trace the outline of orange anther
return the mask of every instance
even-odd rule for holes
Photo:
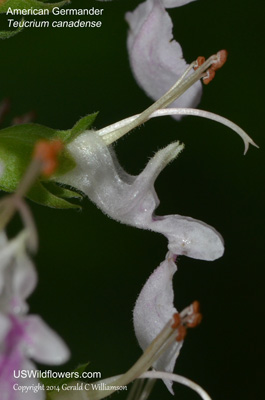
[[[203,78],[203,83],[206,85],[212,81],[215,76],[215,72],[212,68],[211,66],[207,71],[205,76]]]
[[[200,310],[200,303],[198,301],[194,301],[192,304],[194,314],[197,314]]]
[[[202,319],[202,315],[200,313],[196,313],[198,314],[195,314],[191,317],[190,322],[187,322],[187,327],[191,328],[195,327],[199,325]]]
[[[172,329],[177,329],[179,327],[181,320],[179,313],[175,313],[173,316],[173,321],[174,321],[172,325],[171,324]]]
[[[178,336],[176,337],[176,341],[180,342],[180,341],[184,340],[185,337],[187,332],[186,328],[182,325],[181,324],[178,328]]]
[[[198,69],[205,61],[205,57],[201,56],[199,56],[196,61],[196,65],[194,66],[194,70]]]
[[[227,59],[228,53],[226,50],[222,50],[217,53],[218,60],[211,65],[211,69],[214,71],[218,70],[219,69],[223,66]]]
[[[62,150],[63,146],[63,143],[59,140],[50,141],[40,140],[36,145],[34,151],[33,158],[38,160],[42,162],[42,167],[41,171],[43,175],[48,176],[49,176],[54,173],[58,165],[57,160],[58,153]]]

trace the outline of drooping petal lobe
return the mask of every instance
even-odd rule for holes
[[[152,274],[147,281],[141,291],[136,303],[133,313],[133,318],[135,333],[140,346],[144,351],[156,337],[164,327],[172,318],[173,314],[177,312],[173,304],[174,296],[172,281],[173,276],[177,269],[172,257],[172,253],[168,253],[166,258]],[[175,341],[171,347],[162,354],[158,360],[154,363],[153,367],[159,370],[170,372],[172,372],[181,347],[180,343]],[[172,385],[169,381],[165,381],[168,388],[172,393]]]
[[[28,307],[26,301],[27,297],[32,293],[36,286],[37,280],[37,276],[35,268],[31,260],[26,252],[25,244],[27,236],[26,232],[22,232],[13,239],[8,241],[3,230],[0,234],[0,308],[2,312],[18,314],[27,312]]]
[[[78,137],[68,145],[68,149],[75,160],[77,165],[73,170],[60,177],[59,182],[73,186],[86,194],[102,211],[115,220],[140,228],[155,231],[163,234],[169,239],[169,248],[172,253],[178,255],[182,254],[194,258],[212,260],[222,256],[224,249],[222,238],[214,229],[200,221],[187,217],[182,217],[178,215],[172,215],[160,217],[153,214],[160,202],[154,188],[155,180],[164,167],[175,158],[182,148],[178,143],[173,143],[156,153],[139,176],[133,176],[126,173],[119,164],[114,153],[110,147],[105,145],[104,141],[93,131],[87,131]]]
[[[181,46],[173,39],[172,32],[173,24],[168,14],[159,0],[148,0],[141,4],[132,12],[126,13],[126,19],[130,26],[127,42],[130,62],[132,70],[136,80],[141,88],[145,91],[148,96],[155,100],[159,99],[165,93],[172,87],[185,71],[189,65],[184,61]],[[182,95],[169,106],[172,107],[195,107],[200,101],[202,90],[202,84],[198,81]],[[168,4],[172,3],[172,8],[176,2],[167,0]],[[177,116],[174,118],[178,119],[181,117]]]
[[[45,396],[43,391],[39,394],[35,396],[20,395],[20,390],[14,391],[14,384],[18,385],[23,382],[24,385],[32,385],[37,384],[38,380],[31,375],[35,369],[35,365],[31,363],[30,358],[42,363],[51,364],[59,364],[65,362],[69,356],[69,352],[66,346],[62,340],[55,332],[44,323],[40,317],[34,315],[26,316],[5,315],[0,313],[0,322],[2,326],[0,330],[0,380],[1,394],[5,400],[22,400],[30,399],[43,400]],[[30,375],[25,378],[21,376],[21,370],[26,370]]]
[[[26,329],[29,333],[31,338],[30,342],[28,346],[28,356],[41,363],[54,365],[61,364],[67,361],[69,357],[70,353],[63,340],[59,337],[57,333],[50,328],[39,316],[35,315],[31,315],[26,318],[25,323]]]

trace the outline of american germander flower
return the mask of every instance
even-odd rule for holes
[[[173,315],[176,322],[174,326],[178,329],[178,335],[165,346],[159,358],[152,363],[152,366],[159,371],[164,371],[168,373],[172,373],[184,339],[186,334],[186,328],[195,326],[200,322],[201,317],[198,306],[198,302],[194,302],[191,306],[185,309],[179,314],[173,304],[174,294],[172,282],[173,276],[177,270],[173,254],[169,252],[166,256],[165,260],[158,266],[148,279],[141,291],[135,305],[133,313],[133,318],[135,333],[138,341],[144,352],[161,331]],[[164,381],[170,392],[173,393],[171,380],[166,379]]]
[[[137,338],[142,341],[143,354],[136,362],[126,373],[95,382],[87,387],[80,386],[80,382],[73,382],[69,384],[73,391],[55,392],[51,395],[51,400],[99,400],[109,396],[120,388],[138,379],[143,379],[147,378],[156,379],[163,379],[172,394],[172,381],[186,385],[197,392],[203,400],[211,400],[209,396],[200,386],[186,378],[172,373],[175,361],[185,337],[187,328],[191,328],[197,326],[201,320],[201,315],[199,312],[199,303],[195,302],[178,314],[173,306],[172,277],[172,272],[170,264],[172,255],[168,254],[165,263],[160,265],[157,270],[153,273],[145,285],[137,301],[134,313],[134,321]],[[143,393],[136,392],[136,397],[134,390],[130,395],[130,399],[147,399],[150,388],[144,387]],[[148,371],[151,366],[163,369],[160,371],[155,370]],[[160,290],[165,290],[165,295],[161,295]]]
[[[157,152],[144,169],[138,176],[132,176],[126,173],[119,164],[111,144],[129,131],[151,118],[164,115],[193,115],[215,120],[228,126],[239,134],[244,141],[246,152],[249,144],[255,145],[251,138],[240,128],[229,120],[208,112],[189,108],[182,108],[164,109],[200,79],[210,81],[216,70],[222,66],[226,58],[226,51],[221,51],[207,60],[200,58],[191,64],[173,87],[155,103],[142,113],[97,131],[86,131],[73,140],[67,147],[76,162],[76,167],[68,173],[54,178],[57,182],[75,187],[84,193],[104,212],[111,217],[121,222],[143,229],[147,229],[164,234],[169,242],[168,247],[169,251],[176,255],[186,255],[197,259],[212,260],[222,256],[224,248],[222,239],[215,229],[200,221],[178,215],[156,216],[154,212],[159,203],[154,187],[155,180],[164,167],[177,156],[184,147],[178,142],[172,143],[165,148]]]

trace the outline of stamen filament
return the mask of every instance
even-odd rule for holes
[[[147,121],[150,117],[151,114],[158,110],[166,107],[178,98],[187,90],[197,81],[204,77],[204,74],[212,64],[218,61],[218,55],[214,55],[209,58],[191,74],[189,76],[188,74],[192,68],[197,64],[194,61],[188,68],[177,82],[159,99],[144,111],[126,125],[121,126],[116,129],[109,132],[107,139],[106,136],[104,140],[107,145],[112,143],[120,138],[131,130]],[[101,136],[102,130],[97,132]]]
[[[173,322],[170,320],[165,326],[157,337],[155,338],[142,355],[136,362],[125,374],[117,376],[116,378],[110,378],[113,386],[123,386],[128,384],[133,381],[143,373],[149,369],[155,360],[160,356],[160,349],[168,339],[171,335],[173,331],[171,326]],[[89,392],[89,399],[94,400],[99,400],[104,398],[108,396],[116,390],[114,389],[112,390],[103,390],[95,392]],[[96,383],[102,382],[101,380]],[[158,357],[154,356],[158,354]],[[106,382],[104,379],[104,383]]]
[[[149,396],[155,384],[156,380],[157,379],[148,379],[140,395],[141,396],[135,399],[138,400],[146,400]]]
[[[191,327],[196,326],[198,321],[197,317],[201,314],[198,313],[198,303],[194,302],[191,306],[186,308],[181,314],[174,314],[173,318],[165,326],[162,330],[146,349],[142,355],[132,367],[124,374],[117,377],[117,379],[112,381],[112,386],[124,386],[133,381],[140,376],[151,367],[170,346],[176,341],[179,342],[175,350],[177,353],[186,334],[186,327]],[[115,389],[106,390],[89,393],[89,399],[97,400],[105,398],[115,391]],[[102,381],[96,382],[101,383]]]

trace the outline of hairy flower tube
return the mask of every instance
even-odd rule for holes
[[[208,78],[209,71],[220,68],[224,62],[226,51],[221,51],[204,62],[200,59],[191,64],[194,71],[190,74],[185,73],[168,92],[141,114],[129,118],[97,131],[85,131],[66,146],[76,163],[76,167],[65,174],[54,178],[57,182],[74,187],[84,193],[104,212],[112,218],[129,225],[158,232],[166,236],[169,242],[168,248],[171,253],[177,255],[184,255],[198,259],[213,260],[222,256],[224,250],[223,241],[215,229],[200,221],[191,218],[178,215],[157,216],[153,213],[159,204],[159,200],[154,188],[154,183],[157,177],[164,167],[178,155],[184,146],[176,142],[157,152],[144,169],[138,176],[128,175],[120,165],[112,148],[111,144],[125,134],[150,118],[163,115],[193,115],[215,120],[228,126],[239,134],[245,142],[245,152],[250,144],[254,144],[251,138],[240,128],[230,121],[217,115],[204,111],[192,109],[163,109],[182,95],[190,87],[200,79]],[[192,69],[188,67],[188,73]]]

